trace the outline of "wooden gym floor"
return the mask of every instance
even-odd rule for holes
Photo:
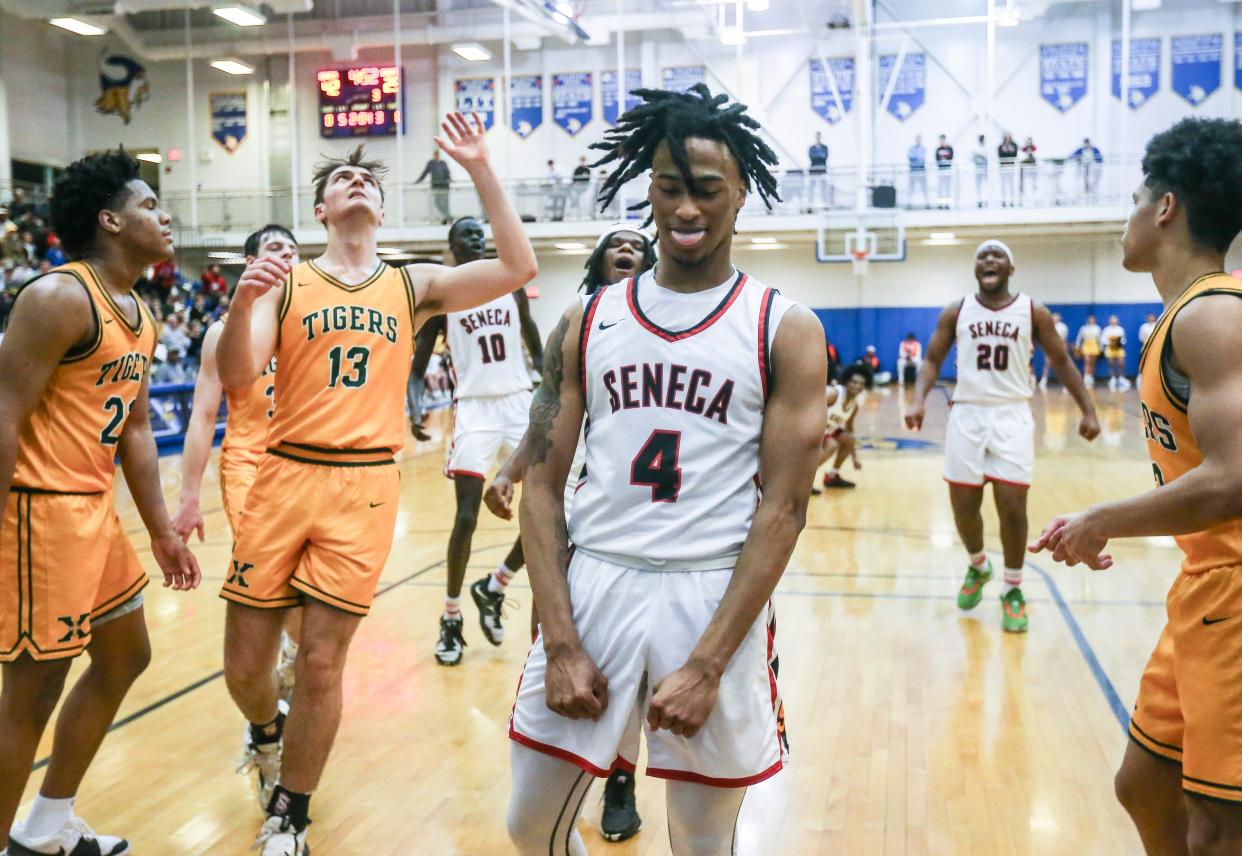
[[[1138,839],[1112,795],[1112,775],[1125,747],[1124,723],[1144,664],[1163,624],[1163,597],[1180,561],[1171,539],[1114,543],[1117,566],[1105,574],[1061,567],[1037,556],[1025,570],[1031,629],[1025,637],[1002,634],[997,581],[973,613],[959,613],[954,600],[964,566],[940,472],[946,397],[936,390],[929,401],[928,427],[918,436],[901,429],[899,392],[872,394],[858,425],[867,442],[857,488],[813,498],[809,523],[777,594],[781,678],[794,759],[785,771],[751,791],[742,814],[741,854],[1115,854],[1140,852]],[[313,799],[311,844],[319,855],[508,854],[504,820],[509,789],[507,719],[527,645],[529,589],[522,575],[509,590],[523,608],[509,618],[509,639],[498,649],[485,643],[467,597],[466,657],[458,668],[437,667],[432,653],[443,596],[444,551],[453,511],[451,484],[441,476],[443,414],[432,420],[436,441],[406,448],[401,461],[405,497],[395,543],[373,611],[356,636],[346,676],[344,721],[321,788]],[[99,830],[129,837],[138,856],[247,853],[261,819],[248,779],[234,773],[244,728],[220,677],[224,604],[217,597],[231,546],[212,466],[203,492],[209,538],[195,549],[205,572],[202,589],[185,595],[149,586],[146,609],[155,662],[131,692],[80,793],[78,812]],[[1096,391],[1105,433],[1091,446],[1076,438],[1077,414],[1068,396],[1056,389],[1036,396],[1038,464],[1030,501],[1033,533],[1054,514],[1152,487],[1136,395]],[[668,854],[660,780],[638,779],[643,831],[630,842],[609,845],[597,833],[600,788],[588,798],[581,829],[591,853],[624,856]],[[483,511],[467,583],[495,568],[517,531]],[[122,484],[117,493],[124,524],[154,574],[145,535]],[[170,505],[178,497],[179,459],[161,461]],[[988,501],[988,550],[1000,568],[996,520]],[[36,771],[26,793],[32,798],[42,774]]]

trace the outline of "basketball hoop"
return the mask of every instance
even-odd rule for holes
[[[868,247],[851,247],[849,251],[851,258],[854,275],[865,276],[868,271],[868,264],[871,253]]]

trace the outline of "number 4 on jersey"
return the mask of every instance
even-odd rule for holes
[[[681,432],[656,429],[650,436],[633,460],[631,466],[631,481],[633,485],[651,487],[651,502],[677,502],[682,480],[682,471],[678,464]]]

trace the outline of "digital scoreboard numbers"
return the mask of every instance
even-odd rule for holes
[[[326,69],[318,71],[317,80],[319,95],[319,129],[321,137],[328,138],[395,135],[401,119],[402,75],[396,66],[360,66],[342,69]]]

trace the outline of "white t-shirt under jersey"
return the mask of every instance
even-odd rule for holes
[[[975,295],[965,298],[959,311],[956,330],[957,364],[957,382],[953,397],[953,402],[994,404],[1028,400],[1033,393],[1029,369],[1033,346],[1033,301],[1028,295],[1018,294],[1004,307],[992,309],[984,305]]]

